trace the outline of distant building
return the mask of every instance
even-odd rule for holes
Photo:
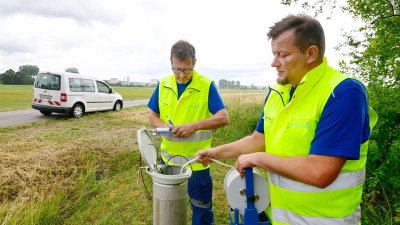
[[[131,85],[137,87],[147,87],[148,85],[148,83],[144,82],[132,82]]]
[[[123,86],[127,86],[128,85],[126,81],[119,81],[118,83]]]
[[[158,79],[150,79],[149,86],[157,86],[157,85],[159,81]]]
[[[130,81],[130,77],[125,77],[124,76],[123,81],[118,80],[118,78],[110,78],[110,80],[106,81],[110,84],[119,84],[123,86],[128,86],[145,87],[156,87],[159,82],[159,80],[157,79],[150,79],[150,82],[140,82]]]
[[[118,82],[118,78],[111,78],[110,80],[110,84],[117,84]]]
[[[268,86],[258,86],[251,84],[253,85],[242,85],[240,86],[244,88],[245,86],[246,88],[246,89],[261,90],[266,90]]]

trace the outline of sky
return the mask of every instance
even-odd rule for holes
[[[279,0],[196,0],[115,0],[111,1],[105,0],[0,0],[0,74],[11,68],[16,72],[21,65],[36,65],[42,71],[61,72],[70,67],[77,67],[80,73],[98,77],[105,80],[117,78],[121,81],[128,80],[138,82],[146,82],[172,74],[170,62],[170,48],[177,40],[187,40],[195,46],[197,62],[195,69],[201,74],[208,76],[217,83],[221,79],[237,81],[244,85],[268,86],[276,81],[276,69],[271,67],[273,56],[267,34],[269,27],[290,13],[304,12],[312,16],[313,12],[304,11],[300,6],[290,7],[281,5]],[[331,66],[338,67],[338,62],[342,57],[334,50],[335,46],[344,41],[340,34],[341,29],[349,30],[352,24],[350,16],[337,12],[330,21],[324,16],[317,17],[326,31],[326,56]]]

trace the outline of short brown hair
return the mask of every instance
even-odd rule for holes
[[[305,14],[300,14],[294,15],[290,14],[281,20],[277,22],[272,26],[267,34],[268,39],[275,39],[284,32],[290,30],[294,30],[295,40],[293,44],[299,48],[303,53],[309,46],[313,45],[317,46],[319,50],[319,54],[318,58],[323,60],[325,49],[325,36],[324,31],[319,21],[312,17]]]

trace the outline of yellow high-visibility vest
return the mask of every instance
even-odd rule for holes
[[[363,185],[365,180],[365,166],[368,147],[368,140],[360,145],[360,160],[347,160],[338,177],[332,184],[325,188],[319,188],[289,179],[268,171],[270,190],[273,225],[297,224],[330,225],[352,225],[360,223],[361,210],[360,205]],[[273,86],[264,109],[264,125],[266,152],[274,155],[286,157],[297,156],[308,156],[317,126],[325,105],[336,86],[345,79],[349,77],[328,66],[325,58],[323,63],[306,74],[297,87],[292,98],[289,102],[291,85],[282,86],[278,85]],[[369,113],[371,131],[377,120],[377,114],[370,108]]]
[[[166,118],[167,116],[173,121],[174,125],[178,125],[206,119],[211,117],[213,115],[209,110],[208,105],[209,91],[212,80],[199,74],[194,69],[191,83],[188,86],[179,99],[178,98],[178,90],[175,76],[173,74],[160,80],[159,89],[159,101],[160,117],[165,123],[169,123]],[[211,147],[212,130],[199,130],[193,135],[184,139],[175,137],[171,135],[165,136],[162,137],[161,150],[162,159],[170,164],[178,164],[182,165],[189,161],[194,159],[195,153],[199,150]],[[199,163],[192,163],[190,168],[194,170],[203,170],[208,168]]]

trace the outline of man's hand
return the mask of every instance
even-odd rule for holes
[[[263,156],[260,154],[266,154],[264,153],[259,152],[259,153],[246,154],[240,155],[235,163],[235,167],[238,172],[240,173],[240,177],[243,178],[244,176],[244,169],[248,168],[252,168],[256,166],[258,166],[254,163],[259,157]]]
[[[197,152],[194,157],[197,158],[197,162],[202,164],[205,167],[209,165],[212,162],[211,159],[215,159],[215,151],[214,153],[213,149],[205,149]]]
[[[184,124],[176,126],[172,131],[172,134],[177,138],[185,138],[189,137],[195,133],[196,131],[197,133],[197,129],[193,123],[188,123],[190,124]]]

